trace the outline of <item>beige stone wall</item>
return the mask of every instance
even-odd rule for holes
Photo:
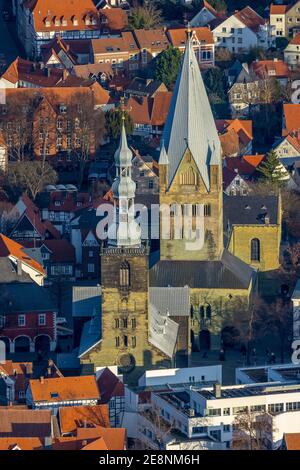
[[[211,260],[220,258],[223,247],[223,209],[222,186],[222,172],[220,166],[210,166],[210,191],[207,190],[196,165],[189,151],[187,151],[169,188],[166,188],[168,167],[163,165],[160,166],[160,205],[165,204],[171,206],[176,203],[181,205],[188,204],[199,204],[210,205],[212,214],[204,219],[205,241],[204,247],[200,250],[195,251],[186,249],[186,239],[174,239],[174,234],[171,229],[171,239],[163,239],[162,235],[163,227],[161,222],[160,232],[161,236],[160,247],[161,259],[176,260]],[[189,170],[195,173],[195,185],[186,185],[182,184],[182,175],[186,174]],[[174,224],[172,217],[171,224]],[[193,227],[195,230],[195,223]]]
[[[279,252],[281,236],[281,226],[279,225],[252,225],[234,226],[231,235],[230,242],[228,247],[229,251],[246,263],[262,271],[268,271],[277,269],[279,266]],[[251,240],[257,237],[260,241],[260,262],[251,262]]]

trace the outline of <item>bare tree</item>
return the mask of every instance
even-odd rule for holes
[[[35,199],[39,192],[48,184],[55,184],[57,180],[57,174],[49,164],[41,161],[25,161],[23,162],[17,162],[8,166],[6,182],[7,191],[11,193],[15,197],[25,192],[34,199]]]
[[[234,420],[233,427],[232,448],[236,450],[267,450],[271,448],[273,428],[272,416],[265,412],[254,412],[246,406],[245,411],[238,414]]]
[[[68,133],[70,136],[70,149],[76,158],[79,165],[79,187],[81,187],[83,180],[85,167],[92,155],[94,155],[101,143],[105,134],[105,120],[104,115],[101,109],[95,106],[95,101],[92,95],[87,96],[80,93],[73,95],[68,111],[67,120],[68,118]]]

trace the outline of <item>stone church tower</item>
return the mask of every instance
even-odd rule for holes
[[[160,196],[160,205],[165,204],[171,206],[171,229],[168,239],[163,233],[164,229],[161,214],[160,255],[161,260],[215,260],[220,258],[223,248],[223,215],[221,150],[220,143],[208,98],[190,38],[189,37],[184,55],[182,67],[177,79],[163,135],[159,164]],[[191,219],[191,229],[197,238],[202,239],[204,243],[198,243],[200,248],[187,249],[187,238],[193,239],[191,232],[186,235],[177,231],[176,227],[176,218],[188,214]],[[196,226],[196,215],[203,215],[204,228],[199,230]],[[195,206],[202,204],[202,208]]]
[[[148,341],[149,333],[148,290],[149,284],[148,245],[141,242],[140,228],[134,220],[134,201],[136,185],[131,177],[132,153],[128,147],[125,129],[123,121],[120,143],[115,155],[116,177],[112,187],[115,209],[115,220],[108,228],[108,242],[101,250],[102,320],[102,338],[98,346],[91,351],[86,359],[96,366],[118,365],[121,372],[126,373],[134,372],[131,376],[138,375],[140,368],[149,368],[165,358],[159,351],[154,349]]]

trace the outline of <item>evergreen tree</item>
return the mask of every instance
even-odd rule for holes
[[[262,175],[263,180],[267,183],[278,186],[281,186],[286,178],[286,176],[283,171],[281,165],[279,158],[276,152],[273,150],[267,154],[266,158],[260,165],[257,169]]]
[[[107,112],[105,116],[106,122],[106,127],[107,133],[111,138],[115,140],[119,138],[121,132],[122,120],[122,113],[121,107],[117,109],[111,109]],[[132,118],[126,111],[125,114],[125,127],[127,135],[132,134],[134,125]]]
[[[181,54],[178,49],[171,46],[167,46],[169,47],[159,55],[156,61],[155,72],[155,78],[160,81],[164,83],[169,88],[173,86],[175,82],[180,68],[181,60]]]

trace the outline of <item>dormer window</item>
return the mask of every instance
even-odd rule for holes
[[[67,24],[68,24],[66,19],[64,17],[62,20],[62,24],[63,26],[67,26]]]
[[[88,25],[92,24],[91,23],[91,20],[89,16],[86,16],[85,20],[85,24]]]
[[[48,19],[45,20],[45,25],[46,27],[50,27],[51,25],[51,21]]]
[[[59,18],[55,18],[54,24],[56,25],[54,26],[60,26],[61,24],[61,22]]]
[[[55,206],[57,207],[61,206],[61,201],[57,200],[56,202],[55,200]]]
[[[65,114],[67,111],[67,106],[63,103],[62,104],[61,103],[59,107],[59,111],[61,114]]]
[[[78,20],[74,15],[72,18],[72,22],[74,26],[78,26]]]

